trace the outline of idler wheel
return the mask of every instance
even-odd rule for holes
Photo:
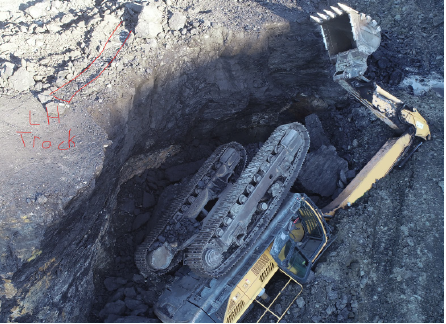
[[[268,208],[268,204],[264,202],[262,202],[258,204],[257,209],[258,211],[263,212],[267,210]]]
[[[241,194],[243,195],[240,195],[238,200],[240,204],[244,204],[248,199],[245,195]]]
[[[223,257],[223,250],[218,245],[214,244],[211,243],[206,246],[203,253],[203,264],[206,268],[211,269],[211,270],[216,268],[222,263]]]

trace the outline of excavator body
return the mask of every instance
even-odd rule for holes
[[[285,199],[280,209],[265,231],[258,237],[250,253],[227,273],[219,278],[206,278],[198,276],[187,267],[181,268],[176,274],[174,282],[163,292],[154,308],[155,313],[163,322],[222,322],[229,323],[238,321],[254,301],[265,308],[264,315],[268,312],[281,319],[287,311],[276,315],[272,309],[278,298],[263,300],[257,296],[264,296],[264,288],[277,271],[281,271],[289,277],[287,285],[292,284],[302,288],[301,283],[305,283],[310,277],[313,264],[323,252],[335,240],[331,229],[325,221],[322,214],[306,195],[289,193]],[[296,295],[290,304],[298,297]]]

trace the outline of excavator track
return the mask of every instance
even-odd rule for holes
[[[299,122],[280,126],[274,131],[225,197],[218,209],[212,211],[203,224],[202,228],[194,242],[186,249],[184,261],[194,272],[203,277],[218,277],[223,275],[245,254],[251,249],[256,239],[265,229],[277,211],[290,188],[296,179],[309,147],[310,138],[305,128]],[[294,142],[293,156],[286,155],[282,163],[275,168],[284,168],[270,185],[264,196],[254,199],[256,207],[258,202],[266,204],[264,210],[253,208],[247,211],[236,213],[244,203],[239,201],[241,195],[248,195],[246,199],[251,199],[249,191],[253,192],[253,185],[260,186],[272,178],[270,170],[265,167],[269,163],[271,168],[281,151],[277,152],[278,147],[284,148],[283,141],[289,140],[290,136]],[[235,233],[243,239],[231,239],[230,247],[223,245],[219,239],[224,236],[228,218],[232,218],[232,223],[240,222],[240,217],[244,217],[246,227]],[[219,264],[215,267],[208,267],[209,263]]]
[[[216,167],[220,163],[220,159],[229,148],[236,150],[240,155],[240,160],[234,170],[234,173],[232,177],[234,182],[239,177],[245,167],[246,161],[246,152],[242,145],[236,142],[232,142],[227,144],[219,146],[205,162],[191,180],[184,184],[178,193],[175,193],[175,199],[172,201],[167,209],[161,210],[158,213],[162,213],[155,226],[149,233],[142,244],[138,247],[135,253],[135,262],[142,275],[145,277],[152,273],[159,275],[163,274],[169,271],[180,262],[182,257],[181,253],[177,253],[168,267],[164,269],[152,269],[148,263],[147,256],[150,251],[154,250],[154,246],[161,234],[175,227],[176,224],[181,224],[184,218],[181,212],[181,208],[190,207],[190,203],[189,199],[193,196],[199,186],[208,185],[210,180],[209,174],[215,171]],[[195,223],[195,230],[199,231],[200,223]],[[184,232],[184,228],[180,227],[176,230]],[[189,239],[194,233],[189,233]]]

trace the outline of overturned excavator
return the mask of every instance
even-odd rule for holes
[[[182,261],[183,265],[177,273],[173,284],[166,288],[155,307],[155,312],[164,322],[237,322],[255,301],[265,309],[263,316],[269,312],[280,322],[288,308],[281,314],[275,314],[271,307],[278,298],[266,299],[265,287],[276,272],[282,272],[298,285],[309,280],[312,267],[334,239],[332,230],[326,221],[333,217],[336,210],[351,205],[396,165],[402,165],[424,141],[430,139],[429,126],[416,109],[409,106],[364,77],[367,66],[367,57],[377,49],[380,43],[380,28],[373,19],[341,4],[324,12],[311,17],[320,27],[327,51],[336,68],[333,79],[395,131],[397,137],[389,139],[335,200],[322,209],[317,208],[306,195],[288,192],[296,179],[311,141],[304,126],[296,122],[280,126],[274,131],[246,168],[246,152],[240,144],[232,143],[219,147],[204,164],[193,178],[184,185],[168,208],[164,209],[159,220],[135,254],[136,264],[144,276],[159,275],[171,270]]]
[[[202,276],[219,277],[225,273],[244,255],[249,252],[256,239],[266,228],[297,177],[309,146],[309,137],[305,128],[300,123],[291,123],[277,128],[257,153],[248,166],[244,168],[246,153],[239,143],[231,143],[218,148],[177,196],[143,244],[138,247],[136,254],[136,264],[144,275],[151,273],[159,274],[168,271],[181,261]],[[187,223],[192,223],[194,230],[185,232],[183,228],[190,228]],[[161,242],[160,237],[167,240]]]

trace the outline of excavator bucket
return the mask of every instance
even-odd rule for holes
[[[336,63],[336,71],[334,79],[349,79],[364,75],[367,68],[367,57],[375,51],[379,47],[381,39],[380,33],[381,29],[375,20],[372,20],[370,16],[360,13],[353,9],[338,2],[338,7],[331,6],[331,10],[324,10],[324,13],[317,13],[317,16],[310,16],[314,21],[320,25],[326,48],[332,61]]]

